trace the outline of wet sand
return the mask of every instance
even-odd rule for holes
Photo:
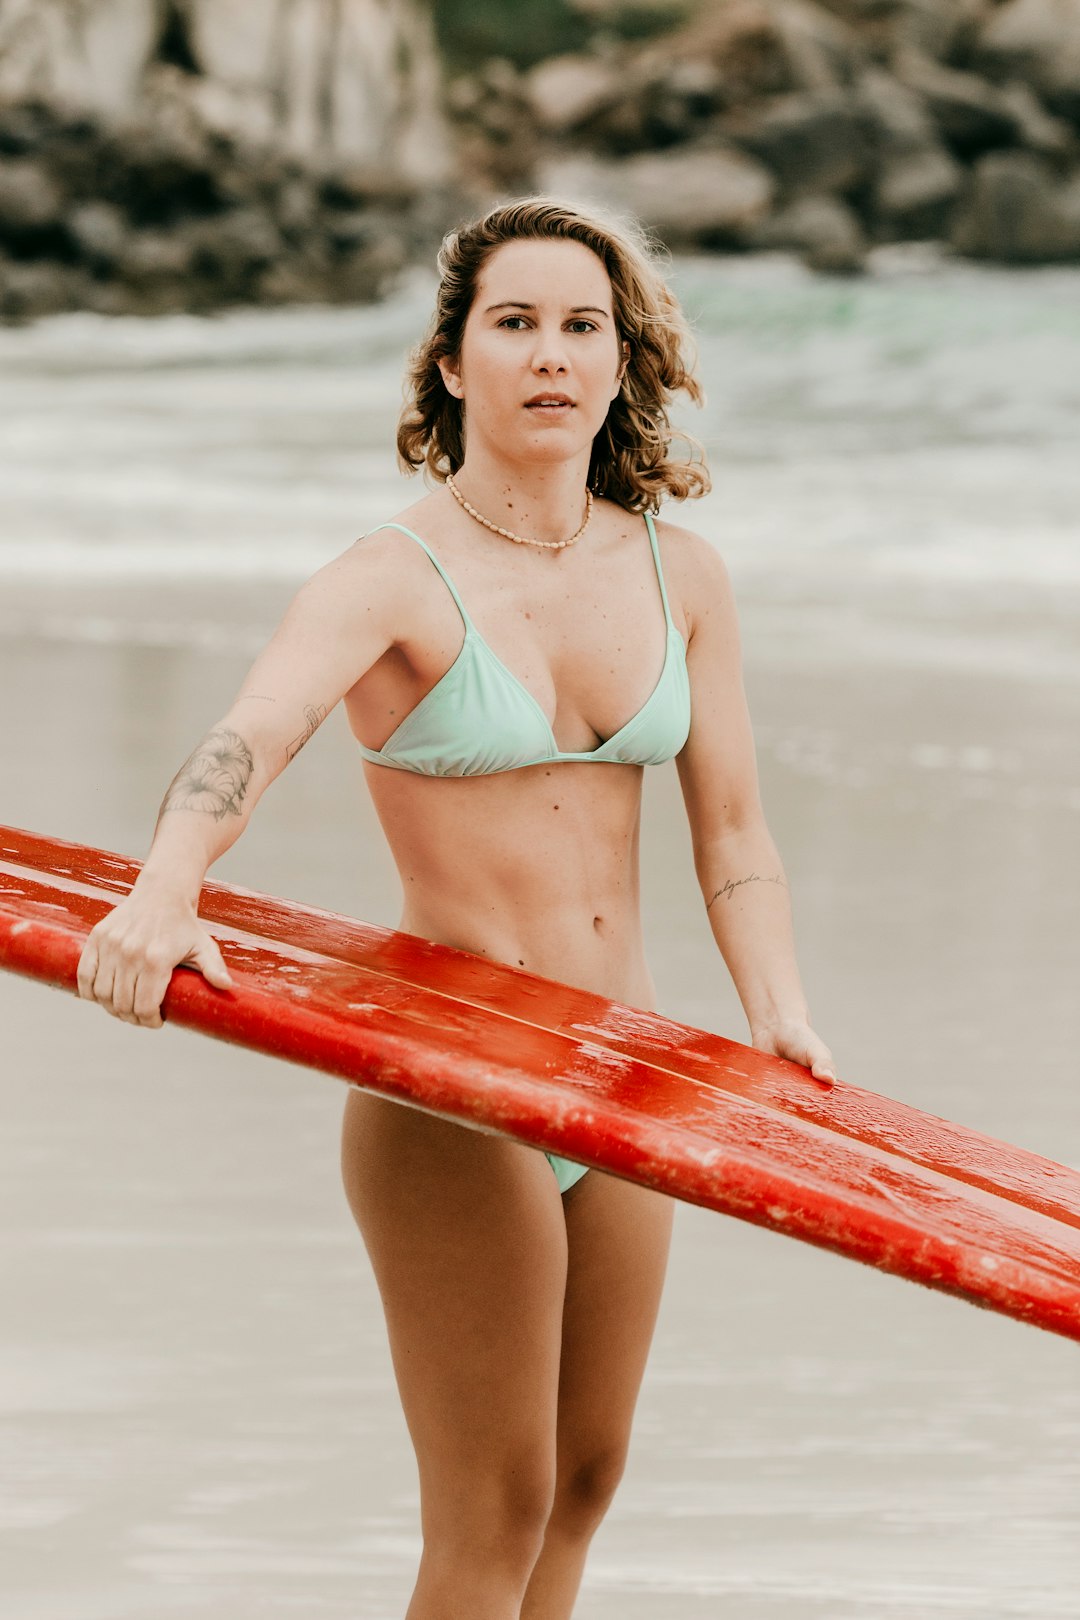
[[[136,1032],[69,998],[1,975],[0,1200],[5,1307],[0,1338],[1,1620],[217,1620],[298,1614],[306,1620],[400,1620],[420,1552],[415,1466],[397,1400],[377,1293],[338,1182],[339,1083],[175,1031]],[[625,1480],[591,1553],[576,1620],[1047,1620],[1076,1614],[1080,1581],[1080,1375],[1069,1343],[750,1227],[680,1205],[669,1276]],[[770,593],[751,583],[741,592],[747,675],[767,811],[792,883],[801,963],[815,1020],[847,1079],[1080,1165],[1076,911],[1080,866],[1080,665],[1074,597],[931,599],[918,591]],[[6,588],[0,614],[5,747],[0,820],[142,854],[164,783],[229,695],[289,592],[216,586],[211,601],[177,591]],[[261,804],[252,828],[214,875],[392,924],[398,889],[339,714]],[[650,952],[662,1004],[674,1015],[745,1039],[745,1026],[697,896],[676,778],[670,765],[648,775],[643,877]]]

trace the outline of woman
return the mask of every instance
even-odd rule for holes
[[[643,765],[676,756],[704,902],[758,1047],[832,1078],[830,1052],[812,1030],[795,960],[784,870],[761,813],[729,576],[709,543],[649,516],[664,497],[686,498],[709,488],[702,465],[674,457],[667,409],[675,390],[701,395],[685,359],[686,324],[642,243],[606,223],[543,198],[500,207],[444,243],[435,322],[413,359],[397,445],[404,466],[433,474],[434,491],[321,570],[301,590],[231,706],[168,787],[148,859],[132,893],[91,933],[79,971],[80,992],[127,1021],[156,1028],[171,968],[184,961],[227,988],[223,958],[195,914],[204,873],[244,830],[258,797],[342,699],[405,890],[400,928],[647,1008],[655,1001],[641,934],[637,856]],[[384,1303],[393,1364],[420,1473],[424,1550],[408,1620],[564,1620],[571,1615],[589,1543],[617,1488],[660,1299],[672,1225],[673,1201],[657,1192],[350,1087],[343,1126],[343,1179]]]

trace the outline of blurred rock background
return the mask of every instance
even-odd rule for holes
[[[1080,0],[430,0],[0,0],[0,317],[12,322],[63,309],[157,312],[250,303],[354,302],[374,297],[459,214],[499,196],[538,188],[636,213],[671,247],[733,252],[790,249],[821,271],[857,273],[875,244],[933,240],[955,255],[1016,264],[1080,262]]]

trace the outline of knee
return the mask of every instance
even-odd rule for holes
[[[425,1546],[433,1550],[437,1548],[451,1556],[530,1570],[540,1552],[555,1497],[554,1475],[546,1469],[524,1463],[496,1475],[462,1480],[448,1498],[441,1499],[441,1508],[422,1500],[422,1517]]]
[[[569,1535],[591,1535],[598,1527],[610,1506],[625,1470],[626,1449],[623,1445],[595,1451],[582,1458],[560,1475],[556,1488],[550,1523]]]
[[[491,1518],[498,1523],[505,1539],[526,1549],[533,1547],[539,1552],[555,1498],[554,1471],[538,1466],[517,1468],[501,1483],[491,1510]]]

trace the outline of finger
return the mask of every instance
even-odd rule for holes
[[[212,939],[208,938],[192,954],[190,960],[211,984],[220,989],[232,989],[233,983],[218,946]]]
[[[123,1021],[131,1023],[136,1022],[133,1008],[136,976],[137,970],[134,964],[130,964],[122,959],[117,969],[112,985],[110,1009],[114,1015]]]
[[[111,955],[99,960],[91,992],[93,999],[110,1011],[112,1010],[112,992],[116,969],[116,965]]]
[[[99,957],[97,942],[91,934],[85,943],[79,962],[77,972],[77,987],[80,998],[90,1000],[94,999],[94,984],[98,969]]]
[[[147,966],[141,970],[135,982],[133,1000],[133,1010],[136,1022],[143,1028],[161,1028],[164,1021],[161,1014],[161,1004],[169,981],[160,968]]]

